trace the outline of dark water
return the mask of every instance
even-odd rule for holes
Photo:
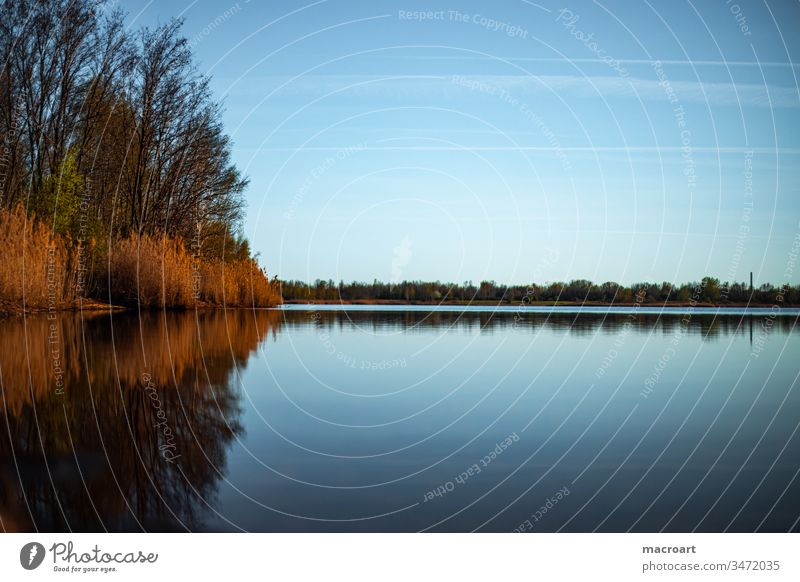
[[[393,310],[310,310],[129,314],[0,320],[0,378],[3,402],[0,426],[0,525],[4,531],[473,531],[797,531],[800,514],[800,390],[797,385],[800,364],[796,313],[577,313]]]

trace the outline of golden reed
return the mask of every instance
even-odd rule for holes
[[[88,295],[98,300],[150,308],[189,308],[198,306],[267,307],[279,304],[281,300],[278,286],[253,259],[223,260],[207,260],[189,252],[183,240],[165,235],[156,237],[132,235],[113,243],[107,256],[97,256],[95,245],[82,249],[79,241],[53,233],[46,223],[28,216],[19,204],[14,210],[0,209],[0,240],[4,256],[0,268],[0,311],[51,310],[73,307],[77,304],[85,275],[78,277],[87,267],[93,271],[88,278],[95,282]]]

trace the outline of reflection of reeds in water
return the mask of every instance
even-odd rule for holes
[[[19,414],[23,406],[31,403],[31,396],[38,400],[55,394],[57,389],[56,366],[61,367],[63,379],[80,376],[81,369],[78,349],[81,343],[80,332],[80,315],[69,313],[60,316],[54,320],[49,320],[44,315],[27,318],[11,318],[0,321],[0,372],[2,376],[3,404],[12,415]],[[51,343],[50,336],[57,340]]]
[[[36,400],[58,397],[54,369],[54,351],[58,352],[59,360],[64,375],[65,393],[87,381],[96,389],[115,386],[131,387],[141,383],[142,373],[149,373],[156,384],[166,386],[185,379],[198,371],[203,373],[202,383],[216,384],[223,381],[234,363],[243,363],[267,333],[274,333],[282,320],[277,312],[258,310],[208,310],[195,313],[143,313],[140,318],[125,313],[112,316],[89,316],[66,312],[50,321],[45,315],[0,320],[0,369],[5,407],[13,414],[19,413],[23,405],[31,405],[31,393]]]
[[[68,314],[51,321],[42,316],[0,322],[2,391],[7,424],[0,439],[0,516],[7,529],[80,530],[196,529],[199,525],[193,508],[202,501],[212,502],[216,483],[224,472],[226,449],[234,435],[240,432],[238,390],[230,372],[243,363],[269,332],[274,333],[281,317],[275,312],[241,310],[156,314],[103,316],[81,321],[78,315]],[[51,322],[57,326],[64,378],[64,394],[57,395],[48,340]],[[164,432],[159,425],[169,428],[177,460],[170,464],[163,456]],[[154,389],[148,393],[143,375],[147,374]]]

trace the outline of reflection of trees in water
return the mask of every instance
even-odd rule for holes
[[[749,333],[750,322],[758,334],[765,316],[681,316],[523,313],[515,323],[515,313],[433,312],[277,312],[246,311],[169,313],[123,314],[82,318],[75,314],[61,314],[51,322],[44,316],[0,321],[0,383],[3,405],[0,410],[0,528],[7,530],[81,531],[203,529],[203,517],[209,515],[233,437],[241,432],[239,391],[233,371],[244,364],[267,334],[277,332],[281,325],[350,329],[355,325],[373,331],[406,329],[408,333],[443,332],[450,328],[488,333],[516,328],[515,334],[542,329],[564,330],[571,334],[615,334],[627,326],[638,332],[659,334],[690,333],[712,338]],[[56,395],[49,339],[54,324],[65,387],[64,395]],[[167,443],[161,424],[168,427],[174,440],[175,463],[166,462],[159,449]],[[790,332],[796,322],[796,317],[779,317],[766,331]],[[149,376],[154,390],[148,390],[144,374]],[[160,419],[155,401],[165,413]]]
[[[457,330],[480,330],[485,333],[512,328],[523,330],[549,329],[566,331],[575,335],[589,335],[597,333],[615,334],[627,326],[633,329],[650,333],[668,335],[683,333],[711,338],[733,334],[748,335],[752,325],[753,333],[779,331],[786,333],[792,330],[798,320],[796,316],[774,318],[766,329],[761,328],[767,314],[751,315],[711,315],[695,313],[688,317],[682,314],[647,315],[643,314],[627,315],[622,314],[521,312],[511,311],[493,313],[444,311],[352,311],[348,312],[319,310],[310,318],[310,312],[294,311],[285,311],[285,320],[288,325],[313,325],[328,329],[342,329],[356,326],[374,332],[392,330],[421,331],[451,327]]]
[[[240,311],[219,312],[126,314],[85,319],[67,313],[50,322],[42,316],[0,322],[3,419],[0,423],[0,526],[5,530],[79,531],[200,529],[226,462],[226,449],[240,430],[239,391],[232,368],[242,366],[267,333],[275,333],[281,318],[276,312]],[[51,322],[56,326],[65,386],[64,395],[56,394],[48,337]],[[158,449],[166,445],[164,427],[169,427],[177,458],[170,464]],[[143,374],[149,374],[152,390],[148,390]]]

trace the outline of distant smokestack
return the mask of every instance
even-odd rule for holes
[[[752,297],[753,291],[753,273],[751,270],[750,275],[750,293]]]

